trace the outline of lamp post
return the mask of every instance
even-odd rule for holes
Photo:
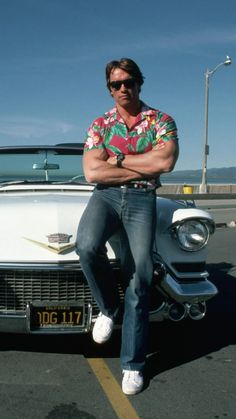
[[[210,77],[214,74],[217,69],[223,65],[230,65],[232,61],[230,57],[226,56],[226,60],[220,63],[212,70],[207,69],[205,73],[205,108],[204,112],[205,117],[204,122],[204,153],[203,160],[202,177],[202,181],[199,187],[199,192],[202,193],[207,193],[207,158],[209,154],[208,135],[208,116],[209,94],[209,85]]]

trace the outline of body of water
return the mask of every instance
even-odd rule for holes
[[[171,178],[167,176],[163,175],[161,177],[161,183],[164,184],[177,184],[196,185],[201,184],[203,178],[199,177],[185,177],[171,176]],[[236,184],[236,178],[211,178],[210,175],[207,179],[207,183],[210,184],[225,184],[227,185]]]

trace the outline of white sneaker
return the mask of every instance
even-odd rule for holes
[[[92,333],[93,339],[95,342],[100,344],[105,342],[109,339],[111,335],[113,330],[114,324],[113,320],[100,312],[95,322]]]
[[[134,395],[138,393],[142,390],[144,383],[143,376],[141,372],[140,371],[124,370],[123,371],[122,390],[124,394],[129,395]]]

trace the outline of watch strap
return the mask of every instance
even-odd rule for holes
[[[121,168],[122,167],[122,163],[125,158],[125,155],[122,153],[118,153],[116,157],[117,157],[117,167]]]

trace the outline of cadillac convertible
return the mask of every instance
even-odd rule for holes
[[[83,175],[82,164],[83,144],[60,144],[54,146],[0,147],[0,332],[11,333],[89,333],[99,310],[93,298],[80,266],[79,258],[75,251],[75,244],[77,229],[82,214],[95,185],[87,183]],[[153,282],[150,292],[150,321],[161,321],[166,319],[177,321],[188,318],[198,320],[204,317],[206,312],[206,301],[217,294],[217,289],[210,280],[206,267],[206,258],[207,246],[210,236],[214,231],[214,222],[210,214],[195,207],[194,202],[167,199],[157,195],[156,202],[157,217],[156,238],[153,249]],[[118,231],[107,244],[107,252],[117,278],[121,301],[124,295],[119,264],[119,251],[121,244],[121,236]]]

